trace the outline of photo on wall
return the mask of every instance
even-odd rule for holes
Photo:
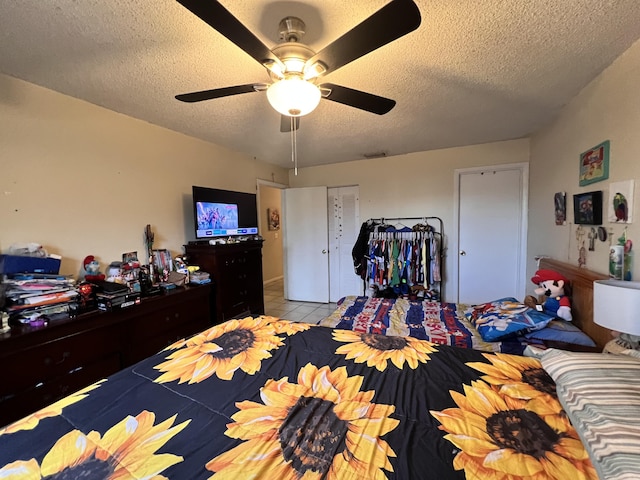
[[[554,201],[555,223],[557,225],[566,225],[566,192],[558,192],[554,194]]]
[[[609,158],[610,142],[608,140],[580,154],[579,186],[584,186],[604,180],[609,178]]]
[[[272,231],[280,229],[280,216],[278,208],[267,208],[268,226],[268,230],[272,230]]]
[[[619,223],[628,224],[632,223],[634,184],[634,180],[626,180],[628,181],[612,182],[609,187],[608,217],[608,221],[614,223]]]
[[[586,193],[576,194],[573,196],[574,210],[574,223],[580,225],[602,225],[602,191],[595,191]]]

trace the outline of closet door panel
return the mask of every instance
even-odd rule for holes
[[[478,173],[474,172],[460,176],[459,249],[458,255],[459,263],[459,303],[477,304],[508,296],[521,299],[522,295],[518,288],[521,268],[520,255],[522,224],[522,184],[521,173],[519,169],[503,170],[496,169]]]
[[[327,208],[327,187],[306,187],[304,188],[293,188],[284,190],[283,201],[284,216],[283,233],[285,298],[289,300],[328,303],[329,297],[328,227]]]
[[[351,252],[358,236],[360,226],[359,211],[359,186],[354,186],[332,188],[328,189],[330,273],[330,301],[335,302],[346,295],[359,295],[363,293],[363,283],[361,278],[355,274]]]

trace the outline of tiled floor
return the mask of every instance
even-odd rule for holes
[[[321,320],[333,312],[336,308],[336,303],[319,303],[292,301],[288,301],[284,299],[284,289],[283,280],[270,283],[264,287],[265,314],[278,317],[279,318],[316,324]]]

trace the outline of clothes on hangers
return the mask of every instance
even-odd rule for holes
[[[365,280],[367,271],[367,264],[368,242],[369,234],[372,230],[374,226],[379,225],[372,220],[368,220],[362,223],[359,234],[352,250],[352,257],[354,264],[355,273]]]
[[[437,283],[441,281],[439,252],[440,248],[440,235],[434,232],[387,232],[371,233],[369,237],[368,247],[369,255],[367,259],[368,264],[366,281],[369,286],[379,289],[390,287],[394,289],[398,294],[405,295],[409,294],[412,286],[420,285],[424,291],[439,290]]]
[[[442,234],[428,223],[428,219],[438,219],[442,229],[442,222],[436,217],[423,217],[421,222],[409,227],[399,221],[394,224],[387,223],[384,218],[368,220],[361,225],[359,234],[352,251],[355,273],[365,281],[365,289],[375,287],[375,291],[391,290],[400,295],[409,295],[413,290],[418,290],[427,298],[439,300],[442,278],[441,271],[442,257]],[[399,218],[391,220],[404,220]]]

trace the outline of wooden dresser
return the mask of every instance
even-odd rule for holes
[[[204,271],[209,273],[212,281],[211,286],[213,291],[212,300],[212,312],[216,312],[214,323],[219,323],[243,314],[264,314],[263,282],[262,265],[262,240],[251,240],[237,243],[210,245],[206,243],[191,243],[184,246],[189,265],[198,265]]]
[[[8,424],[90,384],[152,355],[175,341],[208,328],[211,324],[209,289],[207,285],[175,289],[164,295],[143,299],[142,303],[118,311],[86,313],[72,319],[57,321],[46,327],[36,329],[20,328],[0,335],[0,427]]]

